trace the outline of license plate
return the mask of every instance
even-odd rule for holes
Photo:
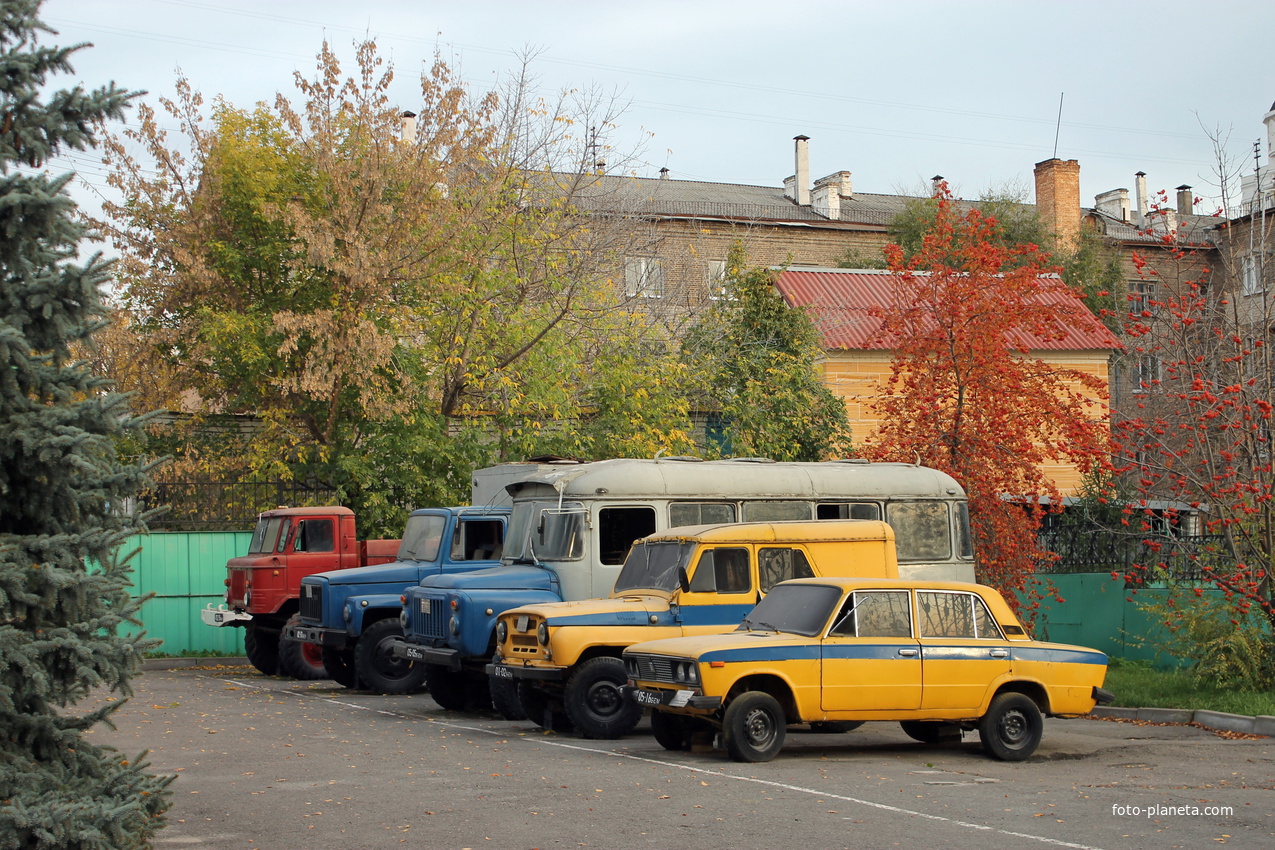
[[[661,693],[642,690],[633,691],[634,701],[643,705],[659,707],[663,705],[663,699]]]
[[[512,680],[514,679],[512,672],[502,666],[494,666],[492,675],[497,678]]]
[[[220,623],[224,622],[224,615],[220,613],[213,613],[213,619],[215,623]]]
[[[302,642],[318,642],[319,638],[317,633],[302,629],[297,628],[297,629],[292,630],[296,640]]]
[[[424,655],[420,648],[410,644],[402,645],[402,652],[406,657],[417,660],[423,660]]]

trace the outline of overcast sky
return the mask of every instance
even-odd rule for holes
[[[963,198],[1009,183],[1031,189],[1033,163],[1055,156],[1080,161],[1083,204],[1108,188],[1133,188],[1133,173],[1145,170],[1151,191],[1189,184],[1215,208],[1219,194],[1212,135],[1221,133],[1233,160],[1252,168],[1252,145],[1260,139],[1266,163],[1264,115],[1275,100],[1275,75],[1270,70],[1275,4],[1266,0],[1018,0],[779,0],[646,0],[577,2],[485,0],[255,0],[46,0],[42,17],[62,34],[53,43],[93,42],[75,58],[77,76],[92,87],[111,80],[154,97],[171,94],[178,69],[202,92],[245,107],[292,88],[292,71],[313,72],[315,55],[325,36],[349,59],[354,40],[370,35],[395,63],[402,109],[414,109],[414,81],[439,49],[478,90],[488,88],[530,48],[537,54],[532,67],[545,89],[598,87],[630,103],[622,121],[621,147],[646,139],[637,175],[654,177],[665,166],[673,178],[777,186],[793,171],[793,136],[810,136],[812,177],[849,169],[857,191],[883,193],[915,189],[941,174]],[[104,190],[99,167],[79,158],[80,175]]]

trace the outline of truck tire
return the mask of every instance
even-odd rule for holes
[[[298,680],[306,681],[330,678],[323,661],[322,649],[319,645],[290,640],[281,633],[278,650],[278,667],[280,673]],[[287,625],[299,625],[301,620],[298,613],[288,619]]]
[[[555,707],[546,692],[525,681],[520,681],[517,685],[517,692],[519,703],[529,719],[542,728],[558,732],[568,732],[572,730],[572,724],[568,716],[562,709]]]
[[[623,662],[615,657],[598,657],[581,664],[567,679],[563,700],[566,713],[577,730],[586,738],[603,739],[616,739],[632,731],[641,720],[643,708],[640,704],[626,699],[620,689],[627,683],[627,675]]]
[[[444,709],[456,711],[485,711],[491,709],[491,698],[489,693],[485,674],[480,676],[470,672],[453,670],[441,665],[427,664],[425,678],[426,687],[431,697]]]
[[[488,676],[488,686],[494,708],[507,721],[519,721],[527,719],[527,714],[523,709],[518,697],[518,690],[516,682],[512,680]]]
[[[261,628],[252,624],[245,626],[244,641],[245,653],[251,664],[263,674],[272,676],[278,674],[279,636],[280,632]]]
[[[355,647],[355,670],[358,677],[370,691],[383,694],[396,695],[412,693],[421,689],[425,679],[426,665],[397,658],[390,650],[391,641],[404,635],[397,617],[390,617],[376,622],[364,629]]]
[[[333,680],[344,687],[351,689],[359,689],[361,685],[356,672],[354,654],[352,650],[346,648],[324,647],[321,652],[325,668]]]

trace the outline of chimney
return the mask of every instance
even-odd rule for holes
[[[1146,173],[1140,171],[1135,174],[1135,190],[1137,206],[1135,222],[1140,229],[1146,227],[1146,218],[1148,211],[1148,204],[1146,178]]]
[[[1043,223],[1058,236],[1061,245],[1075,246],[1079,238],[1081,213],[1079,175],[1081,169],[1077,160],[1062,160],[1054,158],[1036,163],[1034,170],[1036,205],[1037,211]]]
[[[1105,192],[1095,196],[1095,206],[1098,211],[1111,216],[1123,222],[1129,222],[1131,214],[1129,192],[1128,188],[1120,188]]]
[[[1177,211],[1179,215],[1189,215],[1194,213],[1194,196],[1190,186],[1185,184],[1177,187]]]
[[[810,182],[808,137],[804,135],[794,136],[795,148],[795,175],[785,180],[785,195],[791,198],[800,206],[810,206]]]
[[[401,113],[400,132],[400,141],[409,144],[415,144],[417,136],[417,130],[416,113],[409,111],[405,111]]]
[[[662,167],[659,171],[659,180],[668,180],[670,171],[667,167]]]
[[[940,175],[936,175],[930,179],[932,185],[931,192],[931,197],[939,197],[942,190],[941,188],[944,180],[944,177]]]
[[[851,174],[847,171],[840,171],[816,180],[812,194],[812,207],[818,213],[830,219],[840,219],[840,205],[843,197],[851,197],[852,191]]]

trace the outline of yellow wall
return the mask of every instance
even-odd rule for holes
[[[890,353],[883,351],[837,351],[828,354],[824,363],[825,379],[833,392],[845,400],[855,443],[860,443],[875,433],[880,421],[872,409],[874,400],[880,395],[880,389],[890,376]],[[1098,377],[1106,387],[1108,379],[1108,354],[1102,351],[1068,351],[1064,352],[1034,352],[1035,356],[1057,366]],[[1043,466],[1043,470],[1065,496],[1078,491],[1082,476],[1073,464],[1055,463]],[[1095,401],[1093,413],[1096,419],[1108,420],[1106,404]]]

